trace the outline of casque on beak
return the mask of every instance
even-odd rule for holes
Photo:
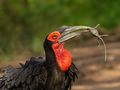
[[[74,37],[78,36],[83,32],[87,32],[92,29],[95,29],[87,26],[62,26],[59,31],[61,34],[61,36],[59,40],[59,43],[61,43]]]

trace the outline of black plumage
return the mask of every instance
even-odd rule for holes
[[[74,81],[77,76],[78,79],[77,75],[77,71],[78,73],[77,69],[73,63],[72,64],[68,71],[64,73],[60,71],[56,70],[58,69],[50,70],[48,73],[47,68],[49,67],[47,67],[45,62],[44,60],[40,58],[33,57],[28,61],[26,61],[25,65],[21,66],[21,68],[16,68],[18,69],[11,67],[13,66],[6,67],[3,72],[4,74],[0,79],[0,90],[67,90],[71,88],[72,81]]]
[[[55,53],[54,52],[51,46],[52,46],[53,43],[51,42],[46,38],[44,44],[45,54],[46,58],[44,59],[41,57],[33,57],[29,59],[31,60],[25,61],[27,62],[23,65],[22,63],[20,68],[14,68],[11,66],[8,67],[2,70],[3,74],[0,78],[0,90],[70,90],[71,88],[72,82],[76,80],[74,79],[79,77],[77,76],[78,72],[78,71],[76,67],[73,63],[73,61],[67,71],[64,72],[60,70],[56,61]]]

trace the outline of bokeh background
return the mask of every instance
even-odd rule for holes
[[[98,24],[100,24],[99,28],[98,28],[101,33],[109,34],[109,36],[104,38],[110,51],[107,52],[109,52],[108,59],[112,60],[113,62],[117,62],[113,60],[116,59],[116,55],[117,55],[117,59],[119,62],[119,51],[120,43],[119,45],[120,38],[120,34],[119,36],[120,30],[120,0],[0,0],[0,62],[2,67],[4,62],[5,63],[9,64],[12,62],[19,63],[19,61],[24,60],[30,56],[35,56],[42,55],[44,54],[43,49],[43,43],[44,39],[48,33],[55,30],[59,27],[65,25],[85,25],[93,27],[97,25]],[[100,49],[96,49],[97,47],[93,49],[93,47],[97,45],[94,40],[96,38],[92,38],[92,36],[88,35],[83,35],[82,37],[76,38],[71,42],[67,42],[67,46],[71,51],[74,58],[83,61],[81,60],[87,59],[87,60],[91,59],[91,63],[90,61],[83,62],[81,66],[77,65],[78,67],[82,68],[83,73],[88,74],[87,72],[88,68],[84,70],[84,65],[89,65],[87,64],[93,65],[91,70],[94,70],[89,72],[97,71],[99,70],[94,68],[93,66],[100,64],[100,67],[107,67],[104,65],[104,53],[103,49],[100,48],[101,53],[98,53]],[[111,63],[106,65],[108,66],[113,68],[114,64],[113,66]],[[100,61],[101,59],[102,64],[99,63],[98,64],[98,60]],[[93,54],[90,53],[91,49],[93,52]],[[92,62],[96,60],[97,61],[96,63]],[[114,88],[113,90],[119,90]],[[84,90],[82,89],[76,89],[79,90]],[[103,71],[103,68],[102,69],[98,68]],[[82,81],[78,82],[81,83]],[[95,57],[100,57],[98,58]]]

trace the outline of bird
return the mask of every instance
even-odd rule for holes
[[[79,71],[74,63],[71,55],[69,51],[69,50],[66,49],[64,45],[66,41],[70,39],[79,35],[80,34],[79,30],[80,28],[73,26],[63,26],[58,28],[56,28],[58,29],[48,34],[45,39],[43,43],[43,45],[45,53],[45,58],[41,57],[32,57],[25,62],[25,64],[20,64],[22,65],[18,68],[15,68],[11,66],[6,67],[5,69],[1,70],[3,75],[0,76],[0,90],[71,90],[71,87],[72,85],[78,78]],[[83,27],[82,28],[83,30]]]

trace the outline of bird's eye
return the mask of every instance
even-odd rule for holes
[[[57,35],[53,35],[52,37],[53,39],[57,39]]]
[[[57,42],[59,38],[61,35],[58,31],[53,31],[55,32],[50,33],[47,38],[49,41],[53,42]]]

